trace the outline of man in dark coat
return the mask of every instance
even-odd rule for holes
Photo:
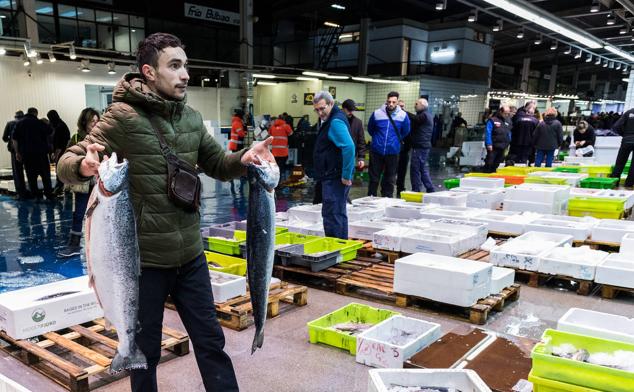
[[[11,155],[12,173],[13,178],[18,200],[28,199],[31,196],[27,190],[24,173],[24,168],[22,162],[16,160],[16,155],[13,146],[12,135],[18,122],[25,116],[22,110],[15,112],[14,120],[9,121],[6,125],[3,134],[3,141],[7,142],[7,147]]]
[[[53,148],[52,161],[56,164],[68,145],[70,138],[70,132],[67,125],[60,117],[56,110],[51,110],[47,113],[47,117],[50,121],[50,125],[53,129]],[[57,178],[56,185],[54,189],[54,193],[58,193],[62,191],[64,184],[59,178]]]
[[[524,107],[520,108],[513,118],[512,137],[509,154],[509,158],[513,160],[516,163],[526,164],[528,160],[532,145],[534,131],[539,121],[534,117],[535,105],[534,101],[529,101]]]
[[[364,130],[362,121],[352,113],[357,110],[356,108],[356,103],[351,99],[347,99],[342,104],[342,109],[349,121],[350,131],[351,136],[355,144],[356,154],[357,159],[356,166],[357,170],[362,170],[365,166],[365,156],[367,149]]]

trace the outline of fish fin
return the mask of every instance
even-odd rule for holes
[[[131,348],[129,356],[125,357],[121,356],[119,352],[117,351],[110,365],[110,373],[112,374],[117,373],[124,370],[139,369],[147,369],[148,367],[147,361],[146,357],[136,344],[133,344]]]
[[[252,346],[252,350],[251,354],[253,355],[257,348],[261,348],[263,343],[264,333],[263,329],[259,331],[256,330],[256,334],[255,334]]]

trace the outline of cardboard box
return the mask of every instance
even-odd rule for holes
[[[88,287],[88,276],[83,276],[75,278],[8,292],[0,294],[0,329],[5,331],[8,335],[15,339],[27,339],[48,332],[59,330],[70,326],[87,322],[103,316],[103,312],[98,303],[93,289]]]

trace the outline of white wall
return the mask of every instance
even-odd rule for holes
[[[41,65],[32,64],[32,77],[27,76],[26,70],[19,58],[8,56],[1,56],[0,62],[0,128],[4,129],[4,122],[12,120],[16,110],[26,111],[28,107],[36,107],[39,111],[39,117],[44,117],[48,110],[55,109],[69,126],[71,133],[75,133],[75,125],[80,112],[87,106],[85,84],[95,85],[114,86],[124,73],[124,67],[117,67],[118,74],[108,76],[106,64],[91,64],[92,73],[84,73],[77,70],[79,62],[58,61],[54,63],[45,62]],[[189,87],[188,92],[188,104],[202,113],[204,119],[217,120],[216,89],[212,88]],[[239,105],[239,89],[221,89],[220,105],[222,125],[230,125],[231,110]],[[0,148],[0,167],[10,167],[10,156],[4,144]]]

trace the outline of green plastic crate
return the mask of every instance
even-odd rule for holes
[[[524,181],[525,183],[544,184],[563,185],[567,185],[567,181],[566,178],[552,177],[531,176],[527,176]]]
[[[350,355],[356,355],[357,345],[356,343],[357,339],[355,335],[350,335],[349,333],[336,330],[332,327],[338,324],[354,322],[368,324],[377,324],[395,315],[400,315],[400,313],[388,310],[375,308],[370,306],[355,303],[351,303],[333,312],[307,323],[310,343],[322,343],[349,351]]]
[[[580,173],[582,168],[578,167],[561,166],[554,169],[553,168],[553,172],[573,173]]]
[[[619,219],[623,216],[625,207],[625,199],[602,198],[592,197],[574,196],[569,198],[568,209],[569,215],[578,217],[589,216],[602,219]]]
[[[409,202],[423,203],[424,194],[423,192],[403,191],[400,194],[400,198]],[[445,182],[447,181],[446,179]],[[447,188],[450,189],[452,188]]]
[[[602,392],[600,390],[575,385],[552,380],[540,377],[535,376],[531,371],[528,376],[528,380],[533,384],[533,392]]]
[[[582,180],[581,179],[580,186],[582,188],[609,189],[614,189],[617,185],[619,181],[619,178],[599,177],[589,177]]]
[[[240,258],[214,252],[205,251],[205,256],[208,263],[212,263],[218,265],[218,267],[212,265],[208,265],[209,270],[217,271],[240,276],[246,276],[247,264],[245,259]]]
[[[339,262],[343,262],[352,260],[356,258],[357,250],[363,246],[363,242],[355,240],[346,240],[328,237],[320,237],[318,240],[307,242],[300,247],[302,253],[297,255],[300,256],[302,255],[311,256],[311,254],[319,254],[327,252],[334,252],[338,251],[341,257]]]
[[[532,363],[532,372],[535,376],[547,379],[608,392],[629,392],[634,391],[634,372],[629,372],[617,369],[559,357],[552,355],[552,348],[564,344],[570,344],[579,349],[586,349],[590,354],[597,353],[612,353],[617,350],[634,351],[634,344],[631,344],[548,329],[542,335],[542,342],[536,345],[531,353]]]
[[[458,178],[448,178],[450,179],[446,179],[443,181],[444,187],[448,190],[455,188],[460,186],[460,179]]]

